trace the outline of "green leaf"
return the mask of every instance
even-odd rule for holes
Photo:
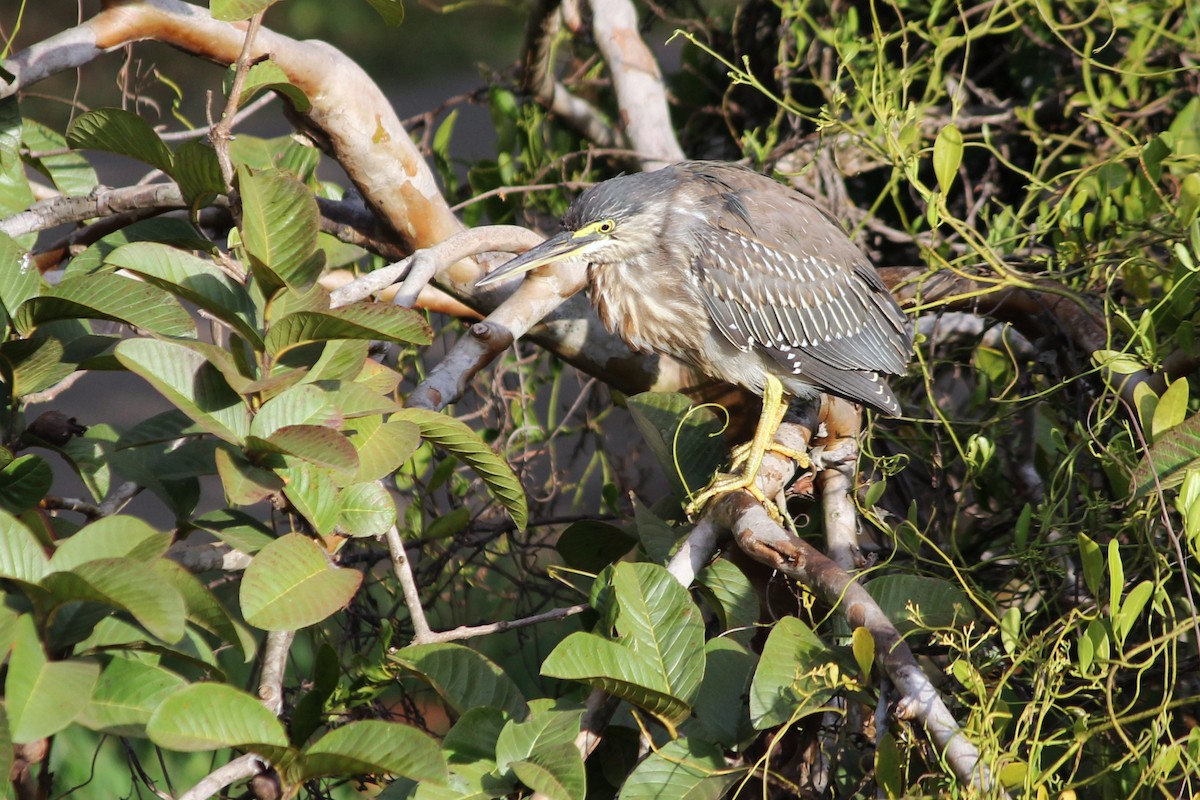
[[[340,507],[338,487],[329,472],[302,461],[292,461],[287,468],[278,471],[285,483],[283,491],[285,495],[298,512],[311,524],[318,534],[323,536],[333,532],[337,524]]]
[[[358,452],[359,468],[354,477],[355,482],[376,481],[395,471],[413,455],[420,443],[420,430],[414,423],[397,420],[382,423],[378,417],[356,420],[355,425],[356,430],[347,437]]]
[[[691,738],[679,738],[652,752],[638,765],[625,781],[618,795],[619,800],[719,800],[731,784],[740,778],[744,770],[729,768],[720,749],[711,744]]]
[[[951,582],[938,578],[915,575],[902,575],[896,574],[879,577],[864,583],[864,587],[876,600],[887,616],[902,634],[906,635],[913,630],[963,625],[974,619],[974,613],[969,598],[963,590]]]
[[[274,762],[279,762],[288,750],[288,741],[282,724],[262,703],[248,693],[226,684],[208,682],[189,685],[166,698],[157,708],[146,725],[146,733],[154,743],[169,750],[199,752],[235,747],[254,751]]]
[[[402,24],[405,14],[402,0],[368,0],[368,3],[373,7],[383,20],[385,24],[391,27],[396,27]]]
[[[239,104],[244,106],[258,93],[264,91],[275,91],[287,98],[295,109],[301,113],[307,112],[311,107],[311,102],[303,90],[292,82],[286,72],[273,60],[265,60],[251,66],[244,79]]]
[[[13,579],[29,584],[36,584],[50,571],[49,560],[40,543],[28,527],[7,513],[0,511],[0,577]]]
[[[1093,597],[1099,598],[1104,574],[1104,559],[1100,546],[1083,532],[1078,532],[1078,539],[1085,582],[1089,591]]]
[[[23,125],[19,109],[17,96],[14,94],[0,100],[0,220],[28,208],[35,201],[24,165],[19,156]],[[35,244],[37,234],[22,236],[20,244],[30,248]]]
[[[506,462],[494,453],[465,423],[443,414],[423,409],[408,408],[393,414],[390,421],[406,421],[414,423],[420,428],[422,437],[436,444],[468,464],[480,477],[491,493],[509,512],[518,529],[524,529],[527,522],[528,514],[525,495],[518,479]]]
[[[100,559],[132,557],[138,560],[147,560],[161,556],[171,544],[171,536],[155,529],[141,519],[125,515],[112,515],[89,523],[59,544],[50,562],[51,569],[55,571],[68,571],[81,564]]]
[[[251,343],[261,344],[262,340],[255,304],[246,289],[208,261],[174,247],[156,242],[133,242],[118,247],[105,257],[105,263],[132,271],[144,276],[152,283],[193,303],[229,325]]]
[[[747,645],[756,633],[755,626],[760,617],[760,605],[758,592],[740,568],[727,559],[719,558],[709,564],[697,574],[696,581],[704,592],[710,596],[721,616],[721,631],[726,632],[739,643]]]
[[[99,666],[91,662],[76,660],[53,662],[47,660],[31,616],[23,615],[17,622],[17,631],[10,658],[5,686],[5,696],[12,741],[18,744],[27,744],[52,735],[70,724],[88,703],[100,672]]]
[[[149,339],[127,339],[116,347],[116,358],[129,370],[145,379],[168,400],[205,430],[228,442],[240,444],[249,431],[250,417],[241,397],[231,390],[217,369],[209,364],[201,354],[184,345],[174,342]]]
[[[718,637],[707,642],[705,648],[705,668],[704,679],[694,702],[693,716],[706,734],[706,739],[731,748],[753,739],[755,733],[750,721],[748,706],[748,691],[759,659],[736,641],[728,637]]]
[[[43,155],[36,158],[25,156],[29,164],[52,181],[55,187],[68,196],[86,195],[98,185],[97,175],[88,160],[76,152],[62,153],[56,152],[51,155]],[[49,152],[65,150],[68,146],[66,139],[56,131],[34,120],[24,119],[23,142],[26,148],[33,152]]]
[[[18,458],[0,469],[0,507],[11,514],[19,514],[38,505],[46,496],[53,484],[53,472],[48,463],[40,456],[30,454]]]
[[[458,644],[447,643],[409,646],[389,655],[389,659],[397,662],[426,680],[458,715],[478,706],[491,706],[507,712],[512,718],[523,719],[528,710],[521,692],[501,668],[480,653]]]
[[[505,770],[512,762],[521,761],[546,748],[564,744],[573,746],[579,733],[583,712],[582,708],[555,709],[553,701],[545,699],[530,701],[530,715],[524,722],[510,720],[505,724],[495,742],[494,754],[498,769]],[[574,755],[579,756],[577,748]]]
[[[278,0],[210,0],[210,13],[214,19],[230,22],[245,20],[274,4]]]
[[[196,528],[209,532],[234,549],[252,555],[274,540],[270,530],[256,519],[240,511],[229,509],[218,509],[196,518],[192,521]]]
[[[1188,401],[1190,396],[1188,381],[1186,377],[1181,376],[1172,382],[1158,401],[1152,418],[1151,435],[1151,441],[1157,441],[1162,434],[1183,422],[1188,410]]]
[[[337,529],[346,535],[359,538],[382,536],[396,521],[396,506],[389,493],[377,482],[372,481],[350,485],[341,491]]]
[[[280,428],[293,425],[322,426],[336,430],[341,428],[344,421],[343,416],[333,404],[328,393],[311,383],[290,387],[266,402],[256,413],[250,429],[252,435],[263,438],[269,437]]]
[[[704,666],[704,643],[702,622],[686,591],[664,568],[651,564],[619,563],[612,571],[612,594],[617,607],[615,623],[617,642],[612,642],[594,634],[577,632],[564,639],[542,664],[542,675],[582,681],[637,704],[674,726],[687,717],[703,676]]]
[[[27,335],[39,326],[58,320],[99,319],[119,322],[141,330],[165,336],[195,337],[196,329],[191,317],[172,295],[159,287],[111,273],[92,273],[66,278],[56,286],[48,288],[38,297],[30,299],[22,307],[15,321],[22,333]]]
[[[133,158],[148,164],[168,174],[172,173],[173,159],[170,151],[149,123],[138,115],[116,108],[103,108],[88,112],[76,118],[68,129],[66,136],[67,143],[74,149],[89,149],[115,153]]]
[[[437,742],[427,734],[411,726],[375,720],[355,721],[329,732],[303,751],[301,763],[301,780],[308,780],[317,777],[372,773],[385,773],[442,785],[446,784],[449,776],[445,759]]]
[[[584,800],[586,793],[586,780],[584,764],[578,748],[572,743],[560,743],[541,748],[533,752],[525,759],[510,763],[511,769],[522,782],[536,793],[551,800]]]
[[[705,487],[728,454],[720,434],[726,425],[725,418],[712,408],[702,407],[694,409],[690,399],[679,393],[647,392],[628,398],[627,406],[636,425],[670,482],[676,497],[685,498]]]
[[[276,172],[256,173],[245,167],[238,167],[238,186],[243,202],[242,237],[253,271],[269,293],[284,286],[306,288],[312,285],[321,271],[323,259],[314,259],[319,228],[319,214],[315,198],[303,183],[290,176]]]
[[[1200,415],[1193,416],[1163,432],[1146,451],[1141,461],[1135,469],[1131,478],[1130,489],[1136,499],[1160,488],[1164,490],[1173,488],[1181,482],[1189,470],[1200,466]]]
[[[156,217],[149,219],[141,220],[101,238],[68,263],[65,274],[69,276],[76,276],[95,271],[101,268],[109,254],[121,246],[133,242],[149,241],[164,245],[171,245],[182,250],[215,251],[213,243],[203,237],[200,232],[186,220],[169,217]]]
[[[109,558],[89,561],[76,566],[69,571],[52,573],[44,578],[41,585],[50,592],[58,604],[80,601],[100,603],[128,611],[152,635],[169,644],[183,639],[186,609],[180,593],[168,582],[142,562],[127,558]]]
[[[12,738],[10,734],[11,729],[9,719],[4,704],[0,702],[0,775],[11,775],[15,759],[15,753]],[[8,790],[8,785],[4,785],[0,790],[0,798],[7,800],[12,796]]]
[[[283,490],[285,481],[272,470],[258,466],[250,461],[238,450],[226,446],[216,449],[214,456],[215,464],[227,501],[233,505],[253,505]]]
[[[637,542],[621,529],[607,523],[590,520],[584,520],[570,524],[558,538],[555,547],[566,565],[586,572],[595,573],[617,561],[631,550]]]
[[[292,313],[272,323],[266,338],[267,351],[276,356],[293,347],[311,342],[341,339],[383,340],[406,343],[429,344],[432,340],[432,332],[422,316],[413,310],[383,303],[361,302],[335,309]]]
[[[502,731],[509,721],[508,716],[503,710],[490,706],[478,706],[465,711],[443,739],[443,750],[451,762],[456,764],[495,760],[498,739]]]
[[[0,305],[10,318],[14,316],[21,305],[27,300],[38,295],[44,285],[39,272],[30,255],[18,243],[5,233],[0,232]]]
[[[246,662],[252,658],[256,650],[255,638],[246,626],[233,617],[202,581],[178,564],[167,559],[160,559],[152,563],[152,568],[180,593],[186,607],[187,619],[195,625],[217,637],[225,645],[239,644]]]
[[[320,622],[347,605],[357,591],[362,581],[362,574],[355,570],[334,567],[321,547],[310,538],[301,534],[287,534],[257,553],[245,572],[240,589],[241,606],[247,623],[266,630],[295,630]]]
[[[339,482],[350,481],[358,469],[358,458],[352,444],[339,431],[318,425],[286,425],[276,430],[265,439],[248,435],[246,442],[248,451],[252,453],[275,453],[293,456],[319,468],[330,471],[332,477]]]
[[[852,651],[857,665],[864,681],[869,680],[875,660],[875,640],[869,629],[859,626],[854,629],[851,640]]]
[[[214,198],[227,192],[215,150],[207,144],[199,140],[191,140],[181,145],[175,153],[173,175],[187,203],[193,208],[207,204]]]
[[[764,647],[751,685],[749,708],[753,728],[759,730],[775,727],[795,718],[821,711],[836,689],[827,678],[827,667],[833,659],[833,653],[808,626],[795,617],[784,617],[775,623]]]
[[[112,659],[101,674],[90,702],[77,719],[79,723],[93,730],[125,737],[144,737],[145,726],[153,713],[166,697],[185,685],[185,681],[177,675],[161,667],[130,658],[117,657]]]
[[[955,125],[951,124],[944,126],[935,139],[933,151],[933,164],[936,178],[943,194],[948,193],[951,188],[956,177],[962,160],[963,150],[963,135]]]

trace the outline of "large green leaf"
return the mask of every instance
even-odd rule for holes
[[[330,472],[303,461],[292,459],[286,468],[277,471],[285,483],[283,492],[296,511],[308,521],[319,534],[323,536],[333,532],[337,524],[341,506],[338,486]]]
[[[438,743],[427,734],[411,726],[375,720],[355,721],[328,732],[303,751],[300,770],[302,780],[327,776],[372,773],[387,773],[416,780],[444,784],[448,781],[447,765]]]
[[[398,412],[391,417],[389,421],[406,421],[414,423],[420,428],[422,437],[438,445],[468,464],[480,477],[496,499],[507,509],[517,527],[523,529],[527,523],[528,513],[525,495],[518,479],[506,462],[498,456],[464,423],[452,417],[425,409],[409,408]]]
[[[119,341],[118,337],[83,335],[65,342],[57,336],[40,329],[36,335],[25,339],[11,339],[0,344],[0,360],[4,370],[12,375],[12,395],[22,397],[54,386],[77,370],[82,362],[99,355]]]
[[[252,633],[228,611],[200,579],[172,561],[161,559],[153,563],[152,568],[179,592],[184,601],[188,620],[217,637],[225,645],[237,643],[242,650],[245,662],[249,662],[256,650],[256,644]]]
[[[76,720],[90,729],[119,736],[140,737],[145,736],[145,726],[153,713],[166,697],[185,685],[185,681],[176,674],[158,666],[130,658],[116,657],[103,669],[90,702]]]
[[[226,189],[215,150],[208,144],[199,140],[192,140],[181,145],[175,153],[173,175],[187,203],[194,208],[212,201],[216,196],[224,194]]]
[[[41,585],[49,591],[58,605],[78,601],[99,603],[126,610],[154,636],[169,644],[177,642],[183,638],[186,609],[182,596],[170,583],[142,562],[127,558],[108,558],[86,561],[69,571],[52,573],[44,578]]]
[[[1158,435],[1146,452],[1131,476],[1130,490],[1135,498],[1141,497],[1159,488],[1168,489],[1179,485],[1189,470],[1200,465],[1200,413]]]
[[[826,675],[834,654],[809,627],[795,617],[785,617],[776,622],[763,648],[751,686],[749,707],[753,728],[760,730],[777,726],[791,719],[820,711],[835,691]]]
[[[38,295],[44,286],[39,272],[30,255],[15,241],[5,233],[0,232],[0,304],[10,317],[15,315],[20,306],[27,300]]]
[[[295,630],[321,621],[347,605],[357,591],[362,581],[362,574],[355,570],[334,567],[321,547],[310,538],[301,534],[289,534],[280,538],[257,553],[244,575],[240,591],[241,606],[247,623],[266,630]]]
[[[50,562],[51,569],[55,571],[66,571],[86,562],[100,559],[130,557],[140,561],[161,556],[171,544],[171,536],[155,529],[141,519],[125,515],[114,515],[99,519],[86,525],[59,544]]]
[[[170,150],[146,120],[136,114],[117,108],[101,108],[82,114],[73,121],[66,134],[67,143],[73,148],[99,150],[127,156],[148,164],[168,174],[172,173],[173,159]]]
[[[295,178],[278,172],[256,173],[245,167],[238,169],[238,186],[243,202],[242,238],[255,274],[269,293],[284,286],[305,288],[313,284],[322,269],[324,258],[314,258],[319,230],[319,211],[311,191]]]
[[[24,119],[23,142],[28,151],[45,154],[37,157],[26,156],[27,163],[50,179],[58,190],[69,196],[86,195],[98,186],[98,178],[89,161],[80,154],[72,152],[60,152],[69,147],[66,139],[56,131],[34,120]]]
[[[745,770],[729,768],[719,747],[691,738],[679,738],[652,752],[638,765],[625,781],[618,796],[619,800],[717,800],[724,796],[729,786],[741,777]]]
[[[720,435],[725,426],[725,421],[714,408],[694,408],[690,399],[678,393],[647,392],[628,398],[627,406],[636,425],[671,483],[677,497],[686,498],[705,487],[728,453]]]
[[[547,699],[530,701],[530,715],[525,721],[509,720],[504,726],[496,740],[494,752],[498,768],[505,769],[509,763],[527,758],[532,754],[548,747],[563,744],[573,744],[579,733],[583,710],[578,707],[561,709],[554,707],[554,702]]]
[[[23,125],[16,94],[0,99],[0,220],[28,208],[35,201],[24,166],[19,156]],[[31,248],[37,239],[36,233],[22,237],[21,245]]]
[[[396,506],[389,493],[376,481],[349,485],[339,493],[340,502],[337,529],[346,535],[354,537],[374,537],[383,535],[396,521]]]
[[[31,616],[25,614],[17,621],[17,632],[9,662],[5,688],[5,695],[12,741],[18,744],[30,743],[52,735],[70,724],[88,703],[100,672],[99,666],[93,662],[77,660],[51,662],[47,660]]]
[[[195,304],[231,326],[248,341],[261,344],[262,340],[255,305],[247,289],[217,268],[209,261],[168,245],[156,242],[133,242],[118,247],[105,257],[105,263],[132,271],[144,276],[153,283]]]
[[[748,644],[756,632],[755,626],[759,619],[761,611],[758,592],[743,572],[730,559],[718,558],[710,563],[697,574],[696,580],[701,589],[712,601],[721,618],[721,630],[742,644]]]
[[[286,733],[280,721],[257,699],[245,692],[227,684],[209,682],[189,685],[169,696],[158,706],[146,725],[146,733],[154,743],[166,749],[188,752],[210,751],[230,747],[242,748],[259,753],[273,762],[281,761],[289,749]]]
[[[413,455],[420,443],[420,429],[411,422],[395,420],[384,423],[377,416],[354,420],[354,431],[347,437],[358,452],[359,468],[354,478],[355,482],[376,481],[395,471]]]
[[[220,438],[239,445],[249,431],[250,417],[241,397],[231,390],[219,372],[206,361],[202,355],[180,343],[142,338],[125,340],[116,349],[116,357],[128,369],[148,381],[167,399],[204,429]]]
[[[916,629],[926,629],[964,625],[974,619],[973,608],[969,597],[959,586],[943,579],[926,576],[897,574],[878,577],[864,583],[864,587],[879,604],[882,610],[902,634],[906,635]]]
[[[272,322],[266,338],[266,346],[269,353],[277,355],[293,347],[311,342],[341,339],[385,340],[405,343],[428,344],[432,341],[432,331],[421,315],[409,309],[384,303],[362,302],[324,311],[303,311],[293,313]]]
[[[6,512],[0,511],[0,578],[10,578],[30,584],[36,584],[50,571],[49,560],[39,542],[29,528]]]
[[[45,497],[53,483],[53,472],[48,463],[41,456],[30,454],[15,459],[0,469],[0,507],[11,514],[19,514],[38,505]]]
[[[510,767],[519,779],[538,794],[551,800],[584,800],[586,793],[586,778],[584,764],[578,748],[572,743],[560,743],[536,750],[525,759],[511,763]]]
[[[109,254],[124,244],[144,241],[170,245],[186,250],[212,251],[216,249],[212,242],[203,237],[199,231],[186,220],[172,217],[155,217],[137,222],[106,235],[91,245],[67,264],[65,274],[69,276],[81,275],[100,269]]]
[[[730,748],[751,740],[755,737],[748,710],[748,691],[757,663],[757,657],[736,641],[726,636],[710,639],[706,644],[706,665],[704,679],[695,701],[693,715],[705,734],[704,738]]]
[[[241,97],[239,103],[244,105],[252,99],[255,94],[264,91],[275,91],[287,98],[296,110],[302,113],[306,112],[311,106],[310,100],[301,88],[290,81],[289,77],[275,61],[267,60],[255,64],[248,70],[243,81]],[[229,0],[235,3],[260,2],[262,0]],[[297,170],[288,170],[298,175]]]
[[[687,717],[704,673],[704,647],[703,626],[698,612],[685,589],[664,568],[651,564],[619,563],[612,571],[611,597],[616,606],[615,626],[618,639],[614,642],[590,633],[575,633],[560,643],[542,665],[542,673],[549,676],[582,681],[610,692],[641,706],[672,724],[677,724]]]
[[[285,480],[272,470],[259,466],[247,459],[241,451],[224,445],[214,452],[215,465],[227,500],[231,505],[241,506],[252,505],[265,499],[283,490]]]
[[[339,431],[318,425],[286,425],[277,429],[264,439],[251,435],[245,441],[249,453],[271,453],[292,456],[324,470],[328,470],[335,481],[344,482],[351,480],[358,469],[358,457],[353,445]]]
[[[507,712],[512,718],[523,719],[528,711],[525,700],[517,686],[500,667],[483,655],[462,645],[446,643],[408,646],[388,656],[417,674],[429,683],[456,713],[460,714],[479,706],[491,706]]]
[[[171,294],[156,286],[111,273],[93,273],[66,278],[57,285],[46,290],[39,296],[28,301],[22,306],[16,320],[18,327],[26,336],[37,327],[56,320],[69,319],[102,319],[126,324],[141,330],[165,336],[193,337],[196,331],[192,318]]]
[[[293,425],[322,426],[336,430],[341,428],[344,421],[342,414],[334,405],[329,393],[312,384],[301,384],[287,389],[268,400],[255,414],[250,431],[252,435],[263,438],[269,437],[280,428]]]

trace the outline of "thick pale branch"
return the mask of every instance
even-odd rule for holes
[[[204,800],[215,796],[227,787],[240,781],[252,778],[264,770],[266,766],[260,757],[251,752],[239,757],[215,770],[189,789],[179,796],[178,800]]]

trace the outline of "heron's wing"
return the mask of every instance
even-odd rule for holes
[[[732,344],[744,350],[755,344],[771,353],[780,363],[832,389],[821,377],[844,369],[901,374],[912,354],[912,337],[906,319],[870,265],[837,224],[804,197],[764,177],[754,176],[767,184],[752,181],[748,189],[731,180],[727,191],[716,191],[702,201],[702,216],[710,223],[693,229],[695,244],[692,265],[711,316]]]

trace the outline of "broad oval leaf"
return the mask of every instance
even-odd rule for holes
[[[139,560],[161,556],[171,544],[171,536],[155,529],[141,519],[126,515],[114,515],[91,522],[59,544],[49,564],[54,571],[66,571],[86,562],[101,559],[133,556]]]
[[[154,284],[186,299],[228,324],[249,341],[261,344],[262,337],[256,308],[247,290],[207,260],[166,244],[142,241],[122,245],[104,257],[106,263],[143,275]]]
[[[340,494],[337,484],[329,471],[297,459],[291,459],[287,467],[277,471],[285,483],[282,491],[296,511],[310,523],[319,535],[323,536],[333,532],[337,524],[340,510]]]
[[[479,706],[495,707],[507,712],[512,718],[523,719],[528,711],[525,700],[517,686],[500,667],[485,656],[467,647],[451,643],[406,646],[388,657],[416,673],[430,684],[455,712],[460,714]]]
[[[879,604],[882,610],[902,634],[906,635],[915,629],[926,629],[966,624],[975,618],[969,597],[961,588],[946,580],[929,576],[909,575],[885,575],[865,582],[864,587]]]
[[[479,476],[495,498],[506,508],[518,528],[524,530],[528,517],[526,498],[519,480],[506,462],[497,455],[463,422],[447,415],[424,409],[406,408],[392,415],[389,421],[407,421],[416,424],[420,429],[422,437],[438,445],[467,463]]]
[[[784,617],[775,623],[764,647],[751,685],[749,708],[753,727],[757,730],[775,727],[793,718],[820,711],[836,689],[824,677],[826,668],[833,659],[833,653],[809,627],[795,617]]]
[[[181,595],[171,584],[143,563],[128,558],[107,558],[87,561],[66,572],[54,572],[44,578],[42,584],[59,604],[77,601],[94,602],[113,606],[127,611],[154,636],[169,644],[177,642],[183,638],[186,609]]]
[[[115,657],[103,670],[89,703],[76,720],[90,729],[119,736],[140,737],[145,736],[145,726],[153,713],[166,697],[185,685],[183,678],[161,667],[131,658]]]
[[[277,172],[255,172],[243,166],[238,169],[238,185],[243,205],[242,238],[255,275],[270,293],[282,287],[305,288],[312,285],[321,271],[324,258],[314,258],[319,230],[319,214],[315,198],[306,186],[291,176]]]
[[[17,622],[17,629],[9,661],[5,687],[5,695],[12,741],[18,744],[30,743],[52,735],[70,724],[87,704],[100,673],[99,664],[77,660],[50,662],[46,657],[31,615],[22,615]]]
[[[552,800],[584,800],[586,793],[586,780],[584,764],[579,749],[572,743],[559,743],[536,750],[525,759],[511,763],[510,767],[520,780],[539,795]]]
[[[288,740],[282,724],[260,701],[247,693],[230,685],[210,682],[189,685],[166,698],[153,713],[146,726],[146,734],[156,744],[167,749],[188,752],[200,752],[232,747],[250,749],[274,761],[288,749]]]
[[[933,150],[933,163],[935,174],[942,194],[948,193],[957,175],[963,154],[963,137],[961,132],[955,125],[951,124],[942,128],[935,140]]]
[[[328,470],[336,481],[343,482],[351,480],[358,469],[358,457],[353,445],[339,431],[317,425],[287,425],[277,429],[264,439],[249,435],[246,440],[247,450],[251,453],[276,453],[295,457],[321,469]]]
[[[266,438],[280,428],[290,425],[313,425],[339,429],[344,421],[340,412],[333,404],[328,393],[310,383],[288,388],[264,403],[254,416],[250,431],[255,436]]]
[[[66,138],[47,126],[30,119],[23,119],[22,142],[32,155],[24,156],[34,168],[46,175],[63,194],[69,196],[85,195],[97,187],[99,182],[95,171],[85,157],[75,152],[60,152],[68,147]],[[39,153],[35,158],[32,153]]]
[[[0,469],[0,507],[12,514],[19,514],[38,505],[45,497],[53,483],[53,472],[48,463],[40,455],[28,454],[15,459]]]
[[[66,134],[67,143],[73,148],[99,150],[126,156],[142,161],[168,174],[172,174],[173,158],[169,149],[147,121],[136,114],[117,108],[102,108],[85,113],[74,120]]]
[[[348,604],[361,584],[362,574],[352,569],[334,567],[320,546],[303,534],[288,534],[259,551],[245,572],[240,591],[242,609],[247,623],[266,630],[294,630],[320,622]]]
[[[348,536],[359,538],[382,536],[396,521],[396,506],[389,493],[376,481],[353,484],[343,489],[339,494],[340,507],[337,526],[339,531]]]
[[[50,571],[49,560],[41,544],[30,530],[21,522],[6,512],[0,511],[0,577],[13,579],[30,584],[36,584]]]
[[[1159,488],[1166,489],[1175,487],[1181,482],[1189,470],[1200,465],[1200,414],[1193,416],[1163,432],[1147,450],[1141,461],[1135,469],[1131,478],[1130,490],[1135,498],[1141,497]]]
[[[724,796],[729,786],[741,777],[745,769],[730,769],[721,750],[714,745],[692,738],[682,738],[669,742],[648,755],[625,780],[618,796],[618,800],[717,800]]]
[[[325,776],[372,773],[385,773],[442,785],[448,781],[448,771],[445,759],[437,742],[427,734],[411,726],[375,720],[353,722],[328,732],[303,751],[300,770],[303,780]]]
[[[678,393],[647,392],[628,398],[627,406],[636,425],[672,486],[676,497],[685,498],[706,486],[728,453],[720,434],[727,424],[711,407],[696,408],[690,398]]]
[[[362,302],[323,311],[299,311],[272,322],[266,338],[267,352],[277,355],[293,347],[311,342],[345,339],[383,340],[406,343],[429,344],[432,340],[432,331],[421,314],[409,309],[384,303]]]
[[[203,355],[180,343],[142,338],[124,340],[116,348],[116,358],[128,369],[149,382],[168,400],[205,430],[228,442],[240,444],[249,431],[250,415],[240,396],[231,389],[218,370],[206,361]]]
[[[43,283],[40,273],[31,255],[6,233],[0,232],[0,304],[10,317],[15,315],[20,306],[27,300],[38,295],[42,289]]]
[[[358,452],[359,468],[354,478],[355,482],[376,481],[395,471],[411,457],[420,444],[420,429],[411,422],[396,420],[384,423],[377,417],[358,420],[354,422],[355,431],[349,434],[349,440]]]

